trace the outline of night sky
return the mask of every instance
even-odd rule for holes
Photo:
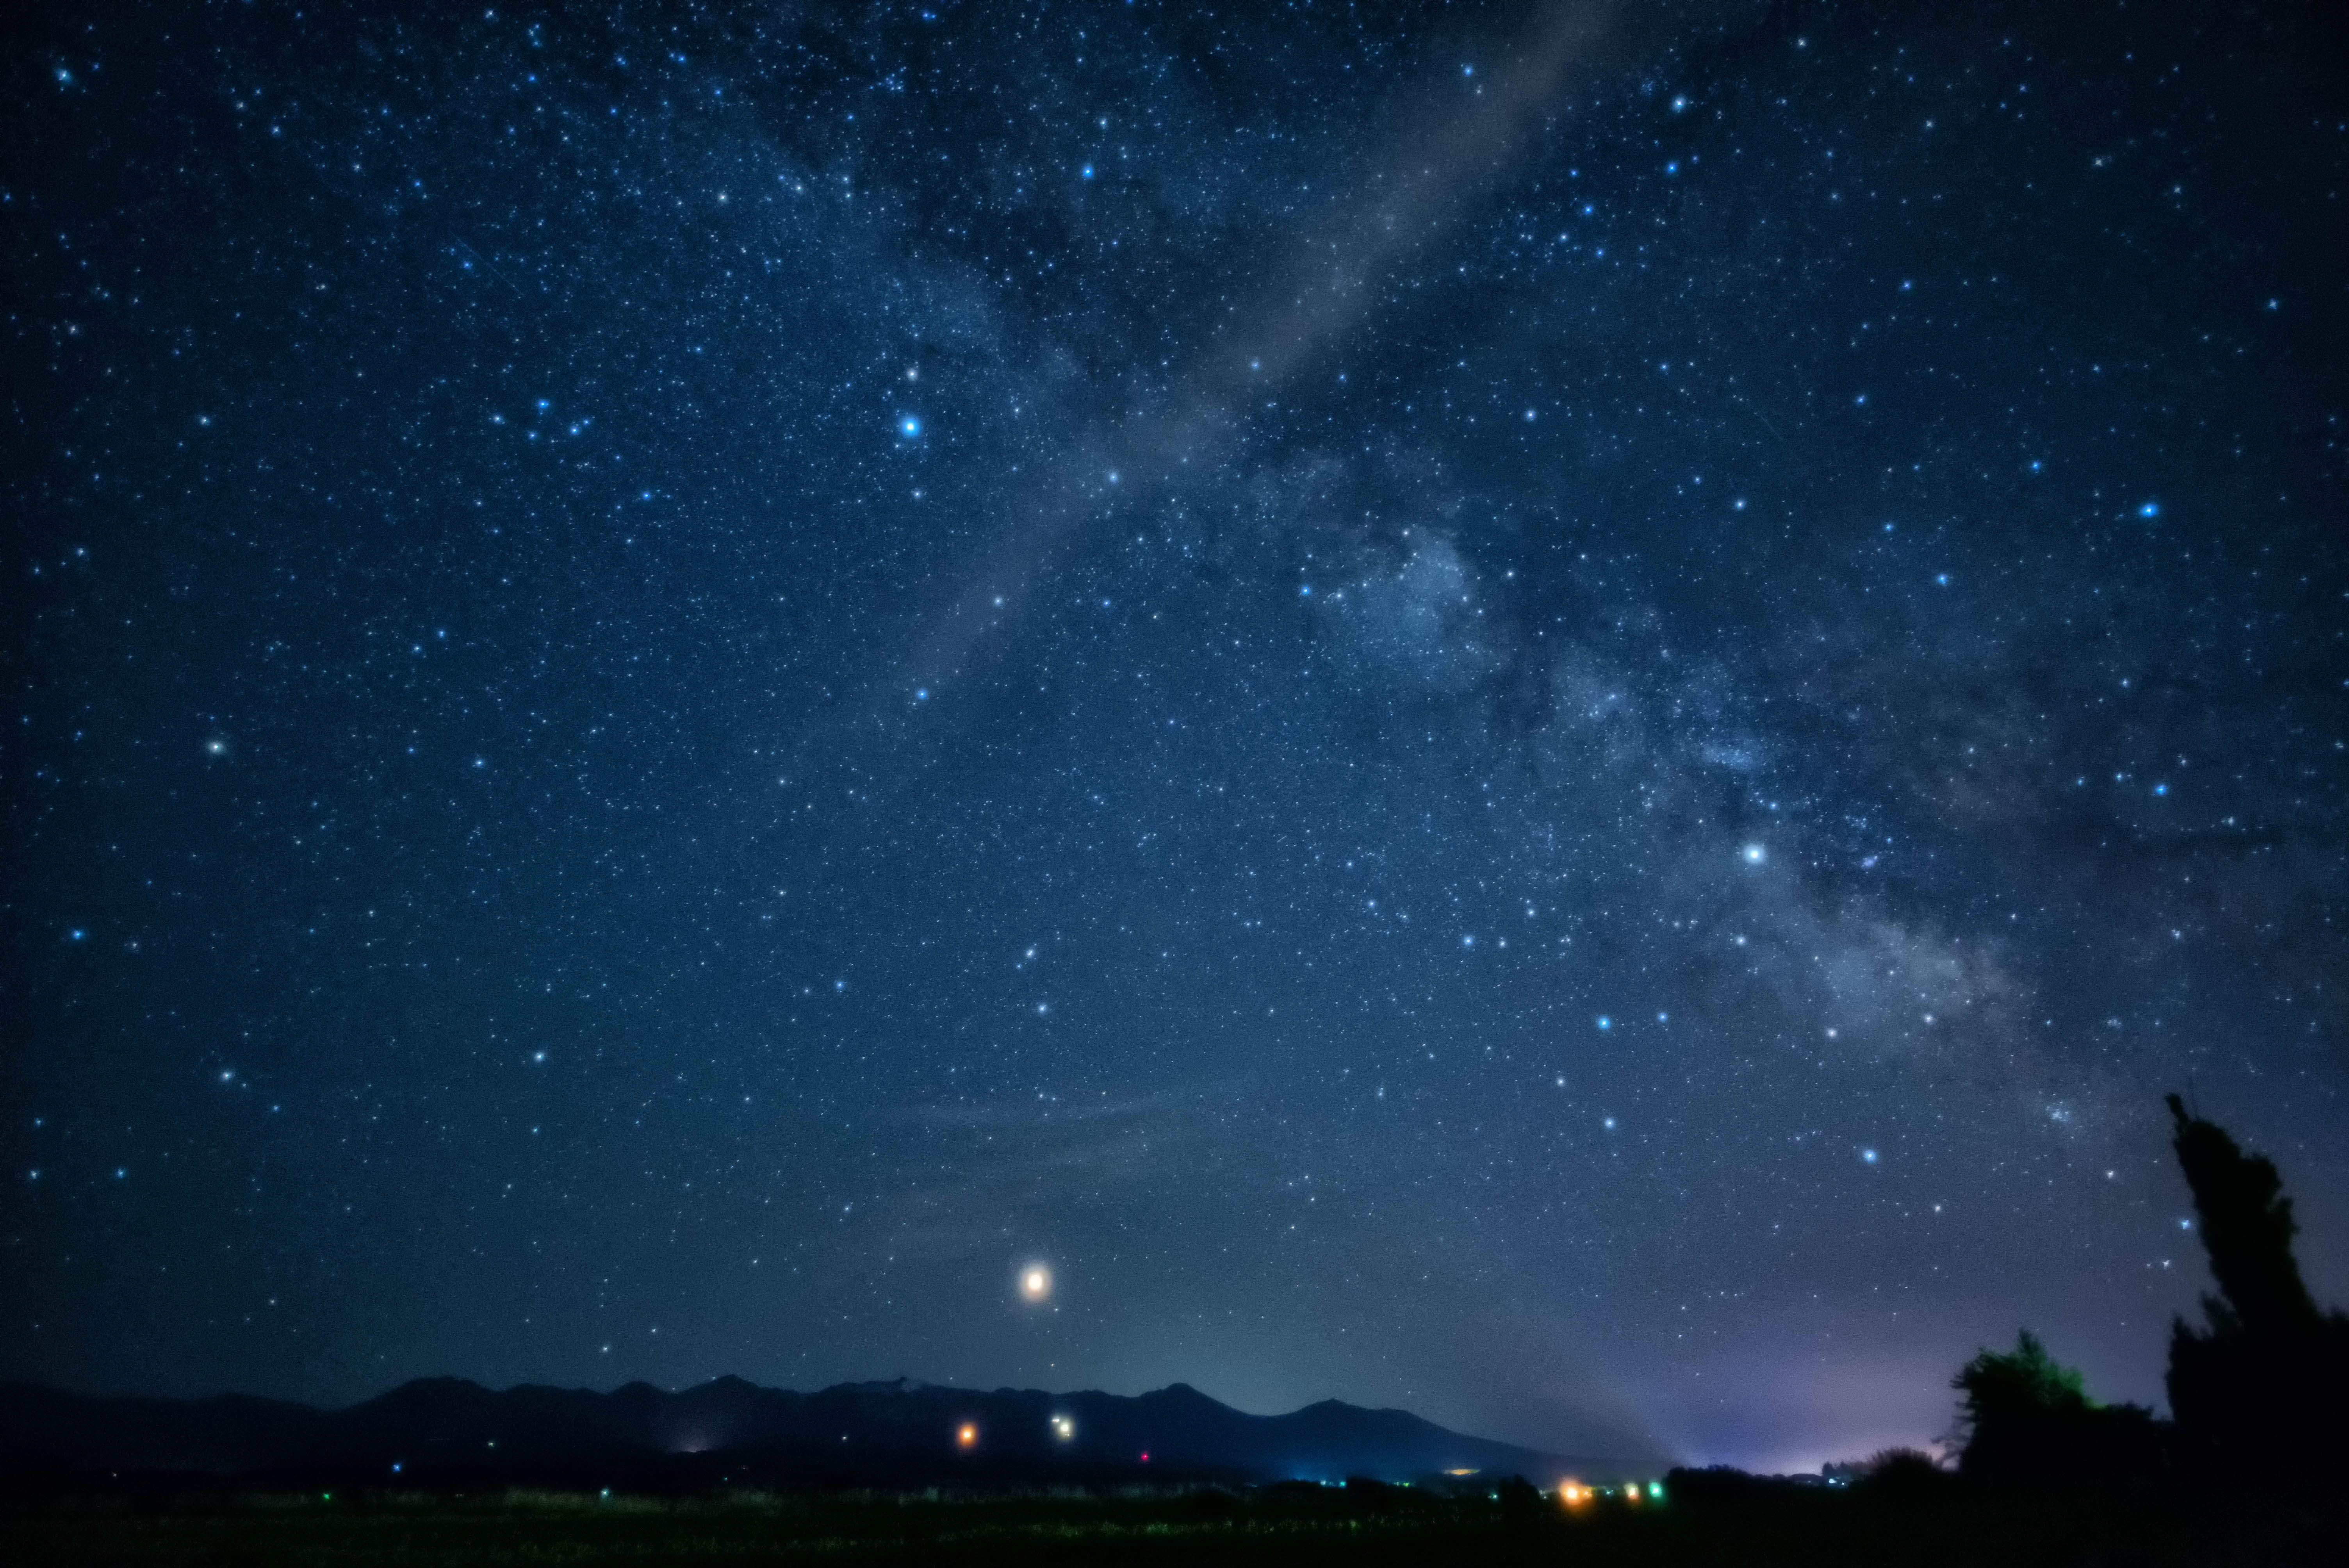
[[[2158,1095],[2176,1088],[2283,1167],[2318,1296],[2349,1297],[2349,233],[2346,57],[2323,6],[1958,7],[987,4],[334,11],[273,1],[14,16],[2,64],[6,538],[0,1373],[95,1389],[355,1400],[420,1374],[591,1385],[894,1377],[1133,1392],[1179,1379],[1255,1411],[1339,1396],[1546,1448],[1793,1467],[1948,1431],[1956,1366],[2028,1324],[2103,1397],[2159,1402],[2169,1319],[2208,1284]]]

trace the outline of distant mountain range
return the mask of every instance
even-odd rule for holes
[[[515,1485],[667,1490],[709,1485],[1010,1485],[1211,1480],[1247,1483],[1367,1477],[1397,1482],[1439,1475],[1519,1476],[1545,1487],[1568,1476],[1600,1482],[1661,1472],[1664,1461],[1562,1456],[1454,1433],[1407,1412],[1323,1401],[1278,1417],[1246,1415],[1181,1383],[1137,1397],[1005,1389],[984,1392],[910,1382],[849,1384],[804,1394],[725,1377],[674,1393],[636,1382],[610,1392],[525,1386],[497,1392],[461,1379],[422,1379],[337,1410],[233,1395],[194,1400],[94,1397],[19,1383],[0,1384],[0,1477],[14,1484],[181,1476],[266,1484]]]

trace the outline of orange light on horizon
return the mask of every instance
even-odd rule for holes
[[[1588,1501],[1591,1495],[1591,1490],[1572,1480],[1561,1483],[1559,1490],[1560,1501],[1568,1507],[1577,1507]]]
[[[974,1449],[978,1439],[978,1429],[975,1423],[965,1423],[958,1428],[956,1436],[957,1446],[965,1450]]]

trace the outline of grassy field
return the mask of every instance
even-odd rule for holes
[[[2290,1523],[2247,1519],[2240,1531],[2147,1507],[1979,1496],[1951,1489],[1931,1496],[1775,1495],[1630,1509],[1618,1504],[1570,1511],[1537,1495],[1437,1497],[1393,1489],[1294,1488],[1112,1495],[750,1494],[678,1500],[519,1492],[486,1496],[326,1495],[17,1501],[0,1511],[0,1539],[12,1563],[335,1564],[349,1568],[496,1565],[714,1564],[793,1562],[1435,1563],[1444,1568],[1489,1563],[1621,1564],[2095,1564],[2098,1566],[2322,1562],[2296,1545]]]

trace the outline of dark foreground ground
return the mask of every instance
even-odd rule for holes
[[[2279,1500],[2241,1499],[2240,1506],[1981,1494],[1949,1486],[1906,1496],[1748,1488],[1740,1495],[1708,1495],[1694,1483],[1660,1506],[1600,1503],[1572,1511],[1531,1491],[1438,1497],[1404,1489],[1292,1487],[1111,1495],[751,1494],[668,1500],[520,1491],[471,1496],[406,1494],[211,1495],[160,1490],[139,1497],[16,1498],[0,1504],[0,1555],[20,1563],[441,1565],[939,1562],[1396,1563],[1727,1564],[2249,1564],[2333,1562],[2341,1538]]]

